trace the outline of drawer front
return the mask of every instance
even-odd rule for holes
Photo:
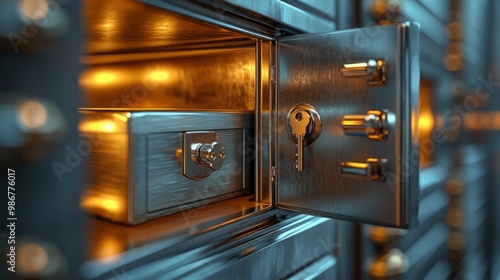
[[[225,162],[221,168],[204,179],[194,180],[183,176],[182,166],[178,151],[182,148],[182,132],[151,134],[147,136],[147,212],[153,212],[182,205],[181,209],[188,207],[200,207],[216,200],[238,195],[249,189],[250,169],[246,166],[244,140],[247,129],[229,129],[225,130],[216,130],[216,140],[225,147]]]

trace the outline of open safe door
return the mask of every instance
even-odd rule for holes
[[[407,228],[415,226],[418,208],[419,182],[418,107],[419,83],[419,26],[413,23],[401,23],[396,25],[373,27],[322,34],[311,34],[279,38],[277,42],[277,87],[276,118],[277,122],[276,161],[276,176],[277,204],[279,208],[315,215],[394,227]]]

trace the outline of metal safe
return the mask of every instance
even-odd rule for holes
[[[101,78],[120,79],[132,73],[122,73],[129,67],[138,72],[137,67],[154,57],[159,65],[148,75],[165,91],[181,91],[178,85],[161,85],[191,75],[201,75],[207,70],[232,77],[223,71],[238,72],[242,64],[256,72],[237,82],[242,89],[231,87],[228,92],[211,92],[215,99],[230,99],[224,95],[241,95],[246,99],[255,98],[256,110],[245,118],[224,108],[211,113],[202,111],[170,112],[157,108],[153,111],[89,109],[82,111],[85,117],[80,126],[83,133],[95,133],[90,138],[102,137],[103,141],[90,156],[93,181],[83,206],[101,215],[123,223],[135,224],[159,216],[189,208],[197,200],[191,189],[203,189],[219,179],[219,175],[229,178],[224,182],[214,184],[219,188],[203,198],[212,202],[240,194],[244,190],[260,194],[255,200],[275,207],[315,215],[406,228],[416,221],[418,202],[419,153],[418,144],[419,26],[410,22],[372,29],[359,29],[328,33],[268,38],[269,34],[232,27],[221,29],[208,23],[201,26],[211,37],[198,44],[199,33],[189,34],[199,23],[177,13],[163,11],[158,13],[158,19],[179,26],[168,42],[161,45],[164,51],[124,54],[123,45],[117,46],[120,52],[100,41],[101,37],[91,37],[85,59],[91,63],[83,77],[84,86],[90,96],[108,86],[107,92],[116,91]],[[190,86],[194,100],[174,104],[168,97],[174,93],[150,93],[149,100],[162,99],[169,106],[214,108],[197,100],[200,91],[193,82]],[[218,82],[228,77],[213,76],[212,84],[205,80],[203,86],[218,90]],[[182,66],[170,65],[169,57],[174,57],[179,64],[189,64],[191,68],[174,69]],[[103,107],[104,100],[96,100],[89,107]],[[250,173],[256,176],[258,184],[249,184]],[[256,158],[245,157],[252,146]],[[199,56],[200,64],[192,64],[193,56]],[[120,171],[110,172],[107,165],[113,165]],[[219,54],[224,53],[232,61],[224,61]],[[122,70],[107,66],[119,63]],[[128,160],[128,166],[117,168]],[[207,68],[207,62],[213,65],[214,69]],[[107,132],[105,126],[114,127]],[[241,129],[233,134],[231,129]]]
[[[481,1],[476,7],[466,1],[308,0],[249,1],[239,0],[143,0],[81,1],[39,0],[0,2],[0,11],[10,11],[0,26],[0,53],[13,70],[1,68],[0,94],[10,99],[0,100],[0,120],[5,125],[0,136],[1,162],[18,171],[20,217],[17,274],[21,279],[439,279],[449,277],[494,275],[493,250],[487,248],[493,236],[488,224],[493,220],[489,185],[493,184],[485,142],[472,140],[485,118],[482,112],[486,99],[462,116],[448,108],[487,93],[473,90],[488,61],[475,43],[492,31],[477,32],[482,24],[460,19],[477,19],[494,1]],[[457,116],[464,119],[464,127],[455,127]],[[31,75],[18,75],[27,68]],[[0,248],[5,245],[0,231]]]

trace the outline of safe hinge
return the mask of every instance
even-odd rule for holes
[[[273,65],[271,68],[271,82],[274,83],[276,82],[276,65]]]
[[[276,181],[276,168],[277,167],[273,166],[271,168],[271,182],[274,184]]]

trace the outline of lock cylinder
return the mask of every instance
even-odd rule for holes
[[[197,143],[192,145],[192,160],[197,163],[209,166],[212,170],[217,170],[221,168],[223,164],[225,156],[225,149],[221,144],[217,142],[211,143]]]
[[[194,180],[200,180],[209,176],[214,172],[222,168],[227,155],[224,147],[221,142],[216,140],[216,131],[196,131],[194,132],[185,132],[183,135],[183,146],[180,152],[181,156],[181,162],[183,170],[183,175]]]

